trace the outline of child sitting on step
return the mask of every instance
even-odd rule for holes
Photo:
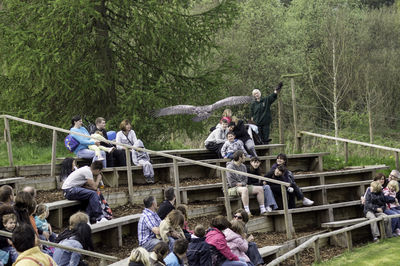
[[[233,159],[233,155],[236,151],[241,150],[242,150],[246,157],[250,157],[245,149],[244,150],[243,142],[237,139],[235,139],[235,133],[233,132],[228,132],[227,135],[227,139],[221,149],[221,154],[223,158],[226,158]]]
[[[18,254],[16,250],[12,245],[11,241],[7,238],[3,237],[1,237],[1,246],[2,246],[0,254],[0,261],[5,265],[9,262],[13,263],[17,260]],[[13,232],[16,226],[17,220],[16,215],[13,213],[9,213],[2,216],[2,220],[3,226],[5,230],[11,233]]]
[[[182,229],[184,225],[184,218],[183,214],[179,211],[178,210],[174,210],[169,213],[165,219],[161,221],[159,228],[160,232],[160,236],[162,240],[163,241],[169,244],[170,251],[174,250],[173,249],[174,243],[177,239],[186,238]]]
[[[154,183],[154,170],[152,165],[150,161],[150,157],[148,153],[143,151],[132,150],[132,160],[135,165],[141,165],[143,168],[143,174],[147,183]],[[134,147],[143,148],[144,148],[143,142],[139,139],[134,142]]]
[[[240,258],[244,260],[248,265],[253,265],[250,261],[249,257],[245,254],[248,250],[248,241],[244,238],[246,237],[245,230],[245,226],[244,222],[236,219],[235,219],[231,221],[231,227],[224,230],[224,234],[227,242],[228,247],[231,249],[232,253],[236,255]]]
[[[194,231],[194,236],[190,242],[188,247],[187,254],[188,264],[192,266],[201,266],[212,265],[210,245],[205,241],[205,236],[206,232],[204,226],[200,224],[197,224]]]
[[[37,207],[36,211],[35,220],[36,228],[37,226],[38,230],[43,232],[40,236],[41,239],[46,240],[53,242],[54,242],[57,236],[52,230],[51,226],[47,221],[46,219],[49,215],[49,209],[47,205],[43,204],[39,204]]]
[[[391,197],[385,196],[382,191],[382,184],[378,181],[373,181],[370,186],[370,193],[366,194],[364,208],[364,213],[367,219],[373,219],[382,216],[388,216],[384,213],[386,209],[386,203],[391,203],[396,202],[396,199]],[[371,223],[371,230],[373,237],[374,242],[378,241],[378,238],[380,235],[376,221],[375,223]],[[392,229],[390,225],[390,221],[386,219],[385,224],[385,230],[388,237],[392,237]],[[392,219],[392,224],[397,222],[396,220]],[[397,229],[399,227],[395,225]]]
[[[91,150],[95,151],[95,156],[97,156],[98,160],[104,160],[106,159],[101,156],[101,152],[100,151],[102,150],[108,153],[112,152],[115,148],[113,147],[107,147],[100,145],[99,146],[95,145],[88,145],[88,148]],[[95,133],[90,136],[95,138],[92,139],[91,140],[95,142],[102,141],[107,141],[104,137],[101,131],[95,131]]]

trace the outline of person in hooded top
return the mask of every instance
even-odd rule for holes
[[[143,167],[143,172],[145,179],[147,183],[154,183],[154,170],[152,165],[150,161],[150,157],[148,153],[144,151],[142,151],[132,150],[132,160],[135,165],[139,166],[139,165]],[[139,139],[134,142],[134,147],[143,148],[144,148],[143,142]]]

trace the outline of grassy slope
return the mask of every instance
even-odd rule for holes
[[[351,252],[347,252],[331,260],[318,264],[314,264],[312,265],[335,266],[344,265],[365,266],[369,265],[373,266],[378,265],[400,265],[399,258],[397,254],[400,254],[400,237],[399,237],[386,240],[379,243],[368,244],[367,246],[360,247],[355,249]]]

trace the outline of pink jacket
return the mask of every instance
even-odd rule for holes
[[[387,187],[383,189],[383,192],[385,196],[389,196],[395,198],[396,198],[396,193],[395,191],[391,192]],[[388,209],[390,209],[396,207],[396,204],[394,203],[388,203],[386,204]]]
[[[221,254],[229,260],[233,261],[237,261],[240,259],[234,254],[233,254],[226,241],[225,236],[221,231],[216,228],[211,228],[214,230],[210,230],[206,235],[206,242],[210,245],[214,246]]]
[[[248,251],[248,241],[244,239],[238,234],[234,232],[230,229],[229,228],[224,230],[224,234],[228,245],[232,252],[234,254],[241,258],[245,259],[246,262],[250,262],[250,261],[249,257],[244,253]]]

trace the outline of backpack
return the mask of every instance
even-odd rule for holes
[[[70,133],[64,140],[64,144],[65,146],[70,152],[74,152],[75,150],[80,144]]]

